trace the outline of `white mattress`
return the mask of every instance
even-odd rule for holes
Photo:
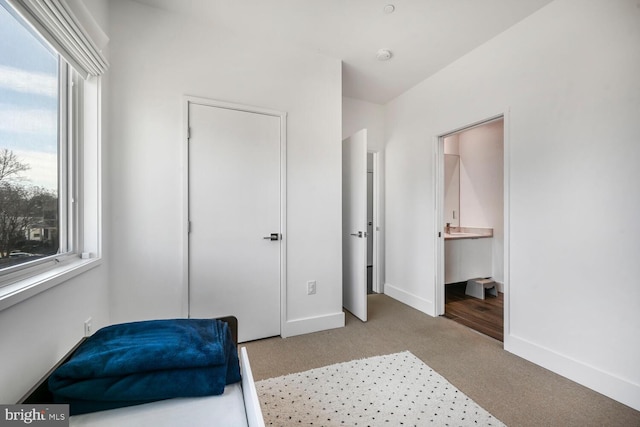
[[[224,394],[220,395],[194,398],[176,398],[140,405],[73,416],[69,418],[71,427],[83,427],[87,426],[96,427],[139,427],[143,426],[164,427],[173,427],[186,426],[193,427],[210,426],[243,427],[247,426],[263,427],[264,423],[253,379],[246,348],[242,347],[239,354],[242,376],[242,381],[225,387]]]
[[[191,426],[195,427],[204,426],[224,426],[243,427],[248,426],[245,409],[241,382],[226,386],[223,395],[192,398],[177,398],[128,407],[74,416],[70,417],[70,426],[115,427],[132,427],[149,426],[160,427]]]

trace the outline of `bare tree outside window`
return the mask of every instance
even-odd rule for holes
[[[3,148],[0,152],[0,268],[6,267],[56,253],[58,249],[58,200],[56,194],[42,187],[30,185],[23,173],[29,170],[30,166],[22,161],[10,150]]]
[[[10,150],[6,148],[0,149],[0,184],[13,181],[24,180],[22,173],[29,170],[30,166],[19,161],[18,157]]]

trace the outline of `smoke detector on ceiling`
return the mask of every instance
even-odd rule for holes
[[[377,53],[376,58],[380,61],[386,61],[392,58],[392,53],[390,50],[386,49],[380,49]]]
[[[390,14],[394,12],[395,10],[395,6],[392,4],[388,4],[384,6],[383,10],[385,14]]]

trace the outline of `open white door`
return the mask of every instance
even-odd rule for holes
[[[366,163],[367,151],[367,132],[365,128],[344,140],[342,149],[343,159],[342,163],[343,191],[343,307],[363,321],[367,321],[366,245],[367,239],[367,206],[366,202],[367,192],[367,185],[366,181],[367,173]]]

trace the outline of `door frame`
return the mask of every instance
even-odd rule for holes
[[[471,122],[457,127],[452,130],[441,132],[432,139],[433,155],[433,188],[435,210],[434,221],[435,251],[435,282],[433,298],[436,317],[445,313],[445,294],[444,273],[445,269],[444,238],[444,137],[501,119],[503,119],[503,216],[504,238],[503,247],[504,267],[504,339],[503,346],[507,345],[510,332],[510,196],[510,109],[506,108],[501,112],[488,116],[483,119]]]
[[[380,179],[380,165],[381,161],[380,156],[380,151],[367,149],[367,153],[373,154],[373,189],[372,193],[373,215],[373,222],[372,235],[373,243],[372,258],[373,266],[372,277],[373,291],[377,293],[383,293],[383,287],[380,280],[381,274],[380,260],[382,259],[379,252],[380,252],[381,248],[379,236],[380,236],[380,200],[380,190],[381,186]]]
[[[190,297],[189,256],[189,235],[190,231],[189,214],[189,105],[194,104],[272,116],[280,118],[280,231],[281,235],[280,244],[280,334],[282,334],[283,327],[286,320],[286,253],[287,242],[286,215],[286,169],[287,113],[281,111],[205,98],[185,95],[182,100],[183,106],[183,120],[182,147],[181,151],[183,171],[182,177],[183,198],[182,221],[183,229],[181,234],[182,238],[183,258],[183,291],[182,314],[185,318],[190,316],[190,309],[189,305]]]

